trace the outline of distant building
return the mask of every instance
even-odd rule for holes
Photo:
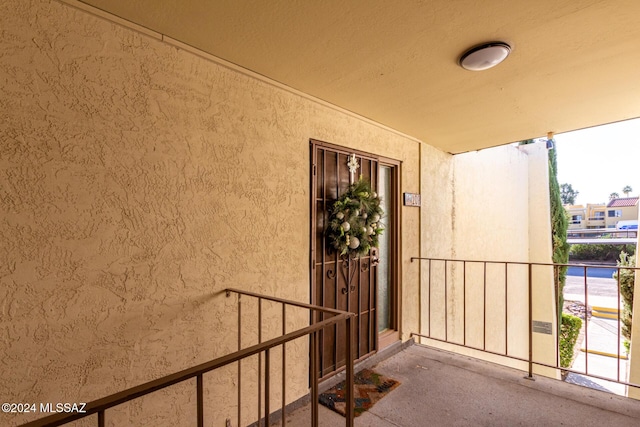
[[[606,206],[603,204],[587,204],[587,219],[586,228],[591,229],[604,228],[606,224]]]
[[[569,221],[568,230],[587,229],[610,228],[615,228],[619,221],[638,220],[639,197],[629,197],[627,198],[617,198],[613,199],[607,204],[596,204],[578,205],[565,205]]]
[[[568,216],[568,229],[582,229],[586,228],[586,211],[584,205],[566,205],[564,206]]]
[[[565,208],[569,217],[569,229],[590,229],[605,228],[606,224],[606,204],[587,204],[586,207],[582,205],[566,205]]]
[[[638,209],[639,197],[628,197],[626,198],[617,198],[613,199],[607,204],[606,209],[607,211],[605,220],[606,228],[615,228],[619,221],[638,220]]]

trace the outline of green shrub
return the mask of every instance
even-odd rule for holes
[[[635,253],[635,245],[625,246],[606,244],[575,244],[571,246],[569,254],[572,259],[579,260],[589,260],[612,261],[616,261],[623,251],[632,255]]]
[[[570,367],[573,359],[574,349],[582,324],[582,320],[578,317],[565,313],[562,313],[562,324],[560,330],[560,366],[566,368]]]
[[[623,298],[623,309],[619,320],[622,322],[622,333],[625,338],[629,340],[631,339],[632,318],[633,308],[634,283],[635,277],[635,270],[629,269],[621,269],[619,282],[620,284],[620,293]],[[635,267],[635,256],[630,256],[626,253],[622,252],[617,263],[617,267]],[[618,280],[618,274],[616,271],[613,275],[613,279]]]
[[[560,189],[557,178],[557,155],[555,148],[548,151],[549,183],[549,188],[552,240],[552,262],[558,264],[568,264],[570,246],[567,242],[567,236],[568,220],[567,213],[562,204]],[[554,268],[554,279],[556,295],[558,295],[557,308],[557,313],[561,313],[563,306],[563,290],[566,277],[567,267]]]

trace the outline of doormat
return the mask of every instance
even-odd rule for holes
[[[359,416],[370,408],[392,390],[399,386],[400,382],[386,377],[368,369],[365,369],[354,375],[354,416]],[[344,416],[346,415],[345,390],[345,381],[342,382],[319,396],[319,402],[330,409]]]

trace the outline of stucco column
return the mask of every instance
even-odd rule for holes
[[[536,143],[518,147],[528,155],[529,163],[529,262],[552,263],[552,254],[549,185],[548,151],[544,142]],[[553,268],[546,266],[532,266],[532,283],[533,321],[551,324],[551,334],[533,332],[533,361],[554,365],[556,361],[557,323]],[[559,378],[560,371],[534,364],[534,373],[554,378]],[[523,310],[523,315],[528,316],[528,310]]]

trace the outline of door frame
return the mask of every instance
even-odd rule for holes
[[[381,166],[391,167],[392,175],[391,180],[392,202],[394,218],[393,224],[387,224],[386,229],[393,232],[390,247],[391,258],[388,265],[391,270],[390,284],[392,289],[391,296],[391,312],[392,328],[379,334],[377,313],[373,322],[375,342],[373,351],[363,356],[360,360],[368,357],[400,339],[401,321],[401,273],[400,269],[401,251],[401,192],[401,161],[359,150],[313,139],[310,139],[310,234],[309,280],[310,298],[311,304],[321,305],[315,301],[316,290],[315,273],[316,251],[317,246],[315,241],[317,220],[315,203],[317,187],[317,172],[314,168],[317,163],[316,154],[316,147],[323,147],[341,154],[350,155],[354,153],[359,157],[369,159],[377,162],[379,171]],[[378,300],[378,283],[375,287],[375,293],[376,303]],[[319,319],[314,315],[310,321],[315,322]],[[330,376],[343,370],[339,369],[328,375]]]
[[[400,262],[401,258],[401,199],[401,166],[402,162],[397,160],[380,156],[378,158],[379,168],[383,166],[391,167],[392,174],[391,181],[392,204],[395,221],[391,224],[385,229],[393,231],[390,247],[391,258],[389,260],[389,267],[391,271],[390,283],[392,288],[391,297],[391,313],[392,328],[378,334],[378,351],[400,340],[402,304],[401,303],[401,266]],[[376,284],[376,293],[379,287]],[[375,300],[379,301],[378,295]]]

